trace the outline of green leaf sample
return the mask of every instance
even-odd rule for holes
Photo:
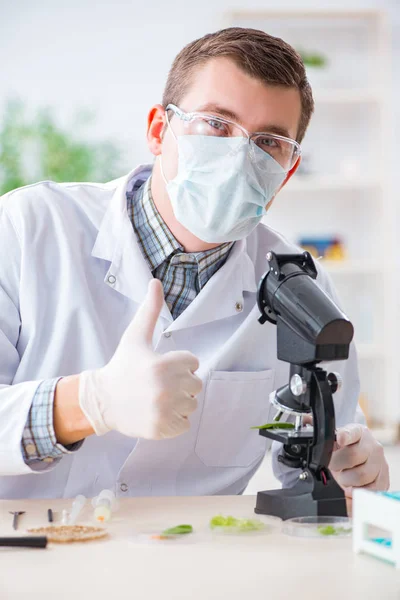
[[[228,531],[230,530],[235,531],[241,532],[258,531],[264,529],[265,525],[260,521],[256,519],[251,519],[237,518],[230,516],[225,517],[221,515],[217,515],[211,519],[210,524],[211,529],[223,528]]]
[[[295,425],[293,423],[281,422],[283,423],[277,422],[271,422],[273,423],[269,423],[259,426],[254,426],[250,428],[252,429],[294,429]]]
[[[345,533],[350,533],[352,529],[341,527],[336,527],[332,525],[327,525],[325,526],[320,526],[319,525],[318,530],[321,535],[328,536],[332,536],[339,535]]]
[[[182,524],[184,525],[180,525],[164,530],[161,534],[162,536],[175,535],[179,535],[191,533],[193,532],[193,528],[192,526],[187,524]]]

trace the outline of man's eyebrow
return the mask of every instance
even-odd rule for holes
[[[262,132],[266,132],[271,133],[282,136],[288,138],[293,139],[288,130],[284,127],[276,125],[267,125],[262,129],[258,131]]]
[[[234,112],[217,104],[210,103],[201,106],[192,112],[203,112],[214,113],[221,116],[236,122],[241,125],[242,123],[238,115]]]
[[[210,103],[201,106],[192,112],[204,112],[214,114],[224,117],[237,123],[240,125],[244,126],[239,116],[234,112],[217,104]],[[282,126],[272,124],[268,124],[258,129],[255,133],[260,132],[271,133],[292,139],[291,138],[288,129]]]

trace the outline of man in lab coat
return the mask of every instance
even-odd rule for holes
[[[60,184],[44,182],[13,191],[1,200],[0,214],[0,498],[95,496],[102,488],[113,488],[119,496],[223,494],[240,494],[261,463],[270,442],[249,428],[272,419],[269,393],[288,382],[288,365],[276,360],[276,328],[270,324],[259,326],[255,286],[266,268],[266,251],[297,252],[283,237],[260,222],[277,194],[299,167],[301,143],[313,110],[312,95],[300,57],[287,43],[259,31],[233,28],[210,34],[186,46],[174,60],[161,103],[149,110],[147,135],[148,145],[155,158],[154,165],[142,165],[121,179],[107,184]],[[354,347],[348,361],[335,365],[345,383],[335,399],[338,434],[330,468],[349,497],[354,487],[388,489],[388,470],[382,449],[357,414],[358,378]],[[274,449],[274,472],[284,485],[292,485],[299,473],[278,463],[279,444]],[[335,293],[325,273],[319,269],[319,284],[335,298]]]

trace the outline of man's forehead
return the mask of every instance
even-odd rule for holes
[[[268,131],[289,137],[296,137],[301,113],[301,102],[299,90],[295,88],[268,84],[247,74],[231,60],[226,58],[219,58],[208,61],[194,73],[189,87],[181,102],[181,108],[187,111],[195,111],[210,112],[237,122],[250,131]]]

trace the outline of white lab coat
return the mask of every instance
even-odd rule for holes
[[[281,236],[260,224],[247,239],[236,243],[226,263],[212,278],[187,309],[174,321],[165,304],[153,340],[156,352],[187,349],[200,359],[199,375],[204,383],[197,411],[192,415],[190,431],[175,439],[152,441],[132,439],[113,432],[101,437],[91,436],[77,452],[66,456],[46,472],[35,473],[25,464],[21,451],[21,437],[35,391],[42,380],[102,366],[110,359],[123,333],[144,297],[151,274],[142,255],[126,210],[126,190],[138,177],[147,178],[152,167],[144,165],[125,177],[107,184],[59,184],[43,182],[9,193],[0,204],[0,498],[40,497],[72,497],[79,493],[94,497],[103,488],[113,488],[120,496],[234,494],[242,492],[264,457],[270,443],[249,427],[267,422],[275,414],[268,401],[271,391],[288,382],[288,365],[276,359],[276,329],[272,324],[259,325],[256,298],[257,282],[266,270],[266,251],[287,252],[299,251]],[[355,351],[353,347],[349,361],[333,365],[343,375],[343,390],[334,397],[338,425],[354,421],[359,388]],[[285,484],[296,474],[275,461],[275,473]],[[326,274],[320,269],[319,282],[330,294],[334,294]]]

